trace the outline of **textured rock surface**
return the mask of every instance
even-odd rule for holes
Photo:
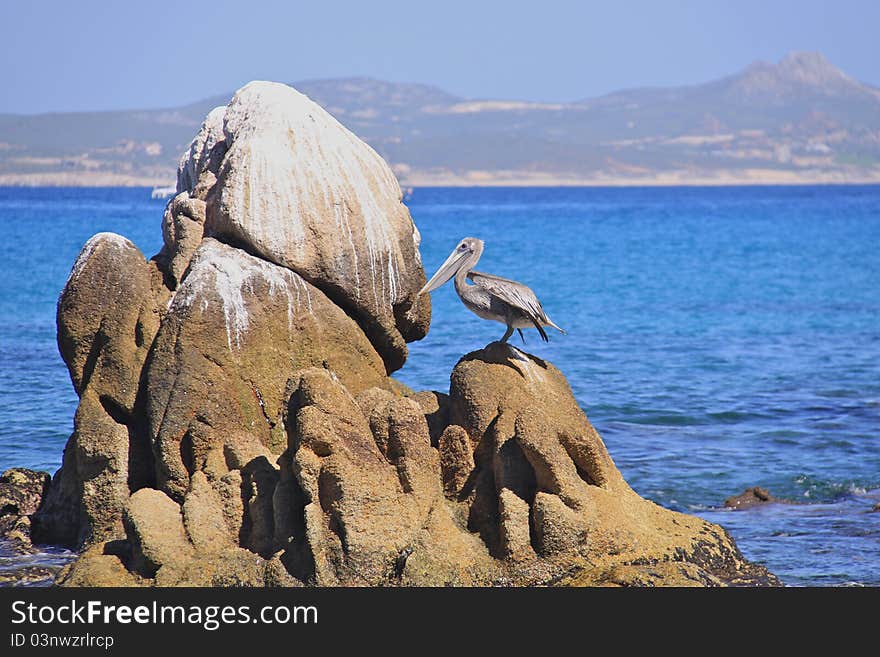
[[[79,395],[87,388],[115,405],[120,413],[132,414],[142,366],[160,322],[160,309],[155,290],[157,284],[155,266],[150,264],[130,241],[114,233],[98,233],[85,244],[75,264],[59,300],[57,314],[59,348],[68,368],[75,389]]]
[[[301,369],[313,366],[325,367],[354,391],[387,384],[383,364],[358,326],[324,294],[291,271],[209,238],[204,240],[195,255],[184,283],[178,288],[154,345],[144,382],[149,433],[154,443],[159,487],[180,500],[187,489],[191,472],[209,467],[208,462],[230,434],[237,432],[255,437],[272,452],[278,455],[287,444],[281,415],[287,400],[286,386],[289,378]]]
[[[433,445],[427,418],[437,411],[422,392],[405,399],[385,388],[368,388],[355,396],[325,367],[303,368],[291,381],[282,423],[286,431],[286,449],[275,455],[256,436],[230,435],[222,447],[223,463],[208,462],[190,476],[182,505],[155,489],[142,489],[132,495],[125,515],[126,538],[113,549],[89,550],[60,579],[66,585],[116,584],[289,586],[304,585],[448,585],[697,586],[779,584],[766,569],[746,561],[723,529],[698,518],[666,510],[636,495],[621,477],[601,440],[576,403],[562,374],[550,364],[505,345],[495,344],[463,357],[453,372],[448,407],[449,423]]]
[[[218,170],[227,150],[227,145],[224,132],[224,122],[227,106],[220,106],[211,110],[187,150],[181,157],[178,168],[177,194],[185,193],[192,198],[204,200],[215,184]]]
[[[51,479],[47,473],[23,468],[12,468],[0,474],[0,538],[12,543],[17,551],[27,551],[31,545],[31,527],[30,516],[38,510]]]
[[[206,206],[204,200],[192,197],[186,191],[174,197],[167,207],[163,216],[162,229],[164,243],[162,251],[157,255],[157,260],[163,264],[170,287],[176,288],[182,280],[191,260],[203,237],[206,212]]]
[[[175,289],[182,280],[192,258],[204,235],[206,216],[206,200],[215,187],[217,173],[227,149],[223,129],[226,106],[216,108],[209,113],[199,131],[181,158],[178,169],[177,194],[166,207],[162,223],[163,247],[155,259],[162,265],[169,287]]]
[[[726,498],[724,502],[724,507],[735,509],[743,509],[758,505],[779,501],[766,489],[756,486],[748,488],[738,495]]]
[[[530,548],[539,559],[568,564],[583,572],[580,582],[591,581],[588,572],[601,572],[617,564],[668,562],[687,562],[705,574],[704,582],[777,582],[766,570],[746,562],[724,530],[698,518],[664,509],[638,496],[621,477],[602,441],[577,404],[563,375],[553,365],[505,344],[493,343],[483,350],[465,356],[453,370],[450,393],[450,422],[465,429],[473,444],[475,467],[470,490],[463,491],[471,522],[496,556],[528,559]],[[591,566],[577,565],[583,557]],[[456,445],[451,439],[440,444]]]
[[[76,561],[63,568],[55,580],[57,585],[69,587],[129,587],[144,586],[147,582],[127,569],[119,555],[114,553],[114,543],[96,543],[81,553]]]
[[[490,567],[485,547],[454,523],[440,491],[438,455],[431,445],[423,410],[416,402],[406,399],[382,399],[367,417],[345,388],[320,369],[305,370],[290,401],[290,446],[296,483],[301,492],[301,512],[306,545],[298,554],[294,571],[320,585],[341,584],[374,585],[396,580],[420,584],[469,583],[469,570]],[[298,519],[291,519],[288,526],[296,526]]]
[[[225,501],[219,490],[215,488],[203,472],[195,472],[190,481],[190,487],[186,495],[182,510],[186,532],[195,549],[204,553],[220,552],[236,546],[239,540],[237,523],[230,523],[224,513]]]
[[[218,192],[208,202],[208,230],[243,244],[249,251],[298,272],[356,318],[384,360],[389,372],[401,368],[407,353],[405,342],[424,337],[431,316],[428,296],[415,297],[425,280],[418,250],[419,235],[402,200],[399,184],[387,164],[372,150],[315,103],[289,86],[254,81],[237,92],[225,112],[224,132],[228,150],[219,169]]]
[[[121,516],[130,490],[152,479],[152,458],[140,418],[138,395],[143,364],[160,324],[169,292],[163,287],[162,276],[154,262],[147,262],[137,248],[122,236],[102,232],[90,239],[82,249],[59,300],[57,314],[59,348],[81,400],[74,419],[74,432],[66,445],[62,467],[56,474],[44,504],[34,518],[35,540],[74,546],[122,535]]]
[[[131,570],[147,577],[155,576],[160,569],[166,566],[174,567],[189,560],[192,556],[194,550],[186,535],[180,508],[175,502],[162,492],[154,489],[144,488],[131,495],[124,518],[127,535],[132,549]]]

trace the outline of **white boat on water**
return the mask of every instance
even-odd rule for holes
[[[164,187],[153,187],[151,194],[151,199],[165,199],[176,195],[176,186],[166,186]]]

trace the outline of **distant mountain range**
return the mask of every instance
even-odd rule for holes
[[[567,103],[556,103],[462,98],[428,85],[392,83],[366,78],[301,81],[292,85],[315,100],[391,162],[403,185],[462,184],[704,184],[830,182],[880,182],[880,89],[850,78],[817,53],[792,53],[776,64],[758,62],[736,74],[704,84],[683,87],[633,89]],[[174,181],[177,159],[211,108],[228,103],[231,93],[180,107],[156,110],[14,115],[0,113],[0,185],[159,185]]]

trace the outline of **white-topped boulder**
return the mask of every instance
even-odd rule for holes
[[[206,172],[216,174],[226,149],[224,129],[225,106],[219,106],[210,111],[206,117],[199,131],[191,142],[189,147],[181,156],[178,167],[177,186],[177,193],[186,192],[193,196],[204,197],[197,188],[201,179]],[[212,178],[208,183],[201,186],[206,189],[214,184],[215,178]]]
[[[359,323],[391,372],[402,366],[407,355],[406,342],[424,337],[430,320],[430,303],[427,296],[415,297],[425,280],[418,250],[420,236],[403,202],[399,185],[386,161],[309,98],[287,85],[254,81],[238,91],[224,112],[225,155],[218,171],[216,187],[208,198],[206,232],[232,242],[267,260],[292,269],[329,296]]]

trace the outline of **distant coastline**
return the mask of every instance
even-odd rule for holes
[[[156,187],[173,185],[174,177],[159,177],[104,173],[55,172],[46,172],[33,174],[0,174],[0,186],[11,187]]]
[[[837,171],[826,172],[761,169],[741,169],[733,171],[697,172],[677,171],[661,172],[639,176],[619,176],[607,175],[587,177],[549,173],[508,171],[430,172],[413,172],[399,179],[402,187],[662,187],[687,186],[711,187],[715,186],[796,185],[853,185],[880,184],[880,170],[854,172],[850,174]],[[0,187],[157,187],[174,186],[174,177],[143,176],[92,172],[45,172],[34,174],[0,174]]]
[[[759,62],[731,75],[692,86],[625,90],[599,97],[560,103],[463,98],[429,85],[395,83],[368,78],[344,78],[298,82],[295,86],[373,148],[390,165],[403,187],[592,186],[694,186],[880,184],[880,88],[857,81],[817,53],[792,53],[776,63]],[[0,114],[0,186],[166,186],[176,179],[178,159],[210,110],[228,102],[232,92],[181,106],[150,110],[75,112],[34,115]]]
[[[470,172],[464,175],[452,174],[435,174],[413,175],[401,179],[401,185],[416,187],[543,187],[643,187],[706,186],[803,185],[839,184],[844,185],[880,184],[880,170],[866,174],[845,175],[840,172],[827,172],[803,173],[786,170],[743,169],[731,172],[724,171],[701,173],[691,173],[683,171],[660,172],[641,176],[606,176],[582,177],[526,172]]]

